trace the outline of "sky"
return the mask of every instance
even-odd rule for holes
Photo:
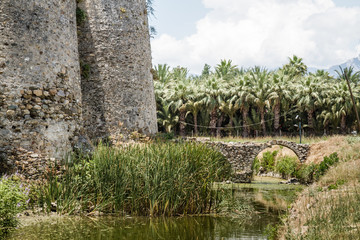
[[[288,62],[288,57],[295,55],[302,58],[306,66],[324,69],[340,64],[352,58],[359,56],[360,52],[360,0],[153,0],[154,16],[150,16],[150,24],[156,28],[157,34],[151,41],[153,65],[166,63],[172,67],[180,66],[189,68],[191,74],[200,74],[205,63],[215,67],[223,59],[231,59],[234,64],[240,67],[246,67],[260,66],[272,69],[280,67]]]

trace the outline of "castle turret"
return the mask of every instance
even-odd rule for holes
[[[148,20],[145,0],[104,0],[100,1],[84,0],[79,3],[78,16],[83,16],[79,23],[79,49],[82,73],[83,118],[87,134],[93,139],[107,137],[116,137],[122,134],[122,130],[126,128],[130,131],[136,131],[146,134],[152,134],[157,133],[156,110],[151,70],[151,61],[150,40],[148,26]]]
[[[34,152],[34,157],[39,153],[57,157],[62,155],[71,149],[73,143],[76,139],[75,134],[79,128],[81,120],[81,99],[80,76],[76,28],[76,1],[42,0],[1,0],[0,5],[0,154],[12,155]]]

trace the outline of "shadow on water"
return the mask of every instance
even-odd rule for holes
[[[276,224],[279,220],[279,216],[295,198],[301,187],[282,186],[276,183],[269,184],[256,183],[252,184],[238,184],[217,186],[225,189],[233,195],[235,200],[244,208],[251,209],[246,215],[238,215],[234,214],[207,216],[192,216],[172,218],[121,217],[98,217],[94,218],[86,217],[51,217],[44,221],[35,221],[20,228],[16,231],[10,239],[39,240],[86,239],[199,239],[265,239],[264,230],[268,224]]]

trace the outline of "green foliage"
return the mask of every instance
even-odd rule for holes
[[[21,184],[19,180],[14,176],[9,177],[5,176],[0,179],[0,239],[1,239],[16,227],[19,221],[16,219],[16,215],[26,208],[27,201],[29,190],[22,184]]]
[[[338,188],[346,183],[346,181],[342,179],[338,179],[335,183],[328,186],[328,190],[338,189]]]
[[[266,227],[265,232],[264,230],[266,237],[267,235],[267,239],[272,240],[273,240],[277,239],[278,235],[278,233],[279,225],[268,224]]]
[[[298,163],[298,161],[296,157],[292,157],[286,156],[282,158],[278,160],[277,159],[276,168],[276,172],[280,173],[281,174],[283,178],[289,178],[295,175],[296,170]]]
[[[217,204],[215,191],[211,187],[211,183],[215,181],[221,181],[229,177],[230,171],[230,166],[221,154],[202,145],[191,143],[156,143],[116,148],[112,148],[100,145],[90,158],[80,156],[71,158],[66,164],[66,172],[62,177],[56,176],[52,170],[48,175],[48,183],[40,188],[40,203],[50,211],[51,204],[55,202],[57,206],[57,211],[62,213],[87,212],[98,211],[110,213],[153,216],[163,215],[168,216],[173,215],[205,213],[215,209]]]
[[[319,165],[312,163],[310,164],[303,164],[296,172],[296,177],[303,183],[307,184],[312,183],[315,179],[315,173]]]
[[[79,26],[84,23],[87,17],[86,13],[85,12],[85,11],[78,7],[76,9],[76,18],[77,26]]]
[[[258,174],[260,169],[260,159],[259,161],[258,157],[256,157],[253,162],[252,167],[253,172],[256,174]]]
[[[170,116],[178,116],[180,121],[189,124],[178,124],[170,130],[182,134],[194,131],[196,135],[206,135],[210,134],[219,136],[226,134],[230,136],[239,135],[246,137],[265,135],[277,135],[281,133],[291,135],[298,132],[299,119],[294,118],[299,115],[303,127],[306,133],[311,135],[333,134],[349,132],[355,126],[356,120],[347,86],[344,81],[335,81],[326,71],[319,71],[314,74],[307,74],[307,68],[300,57],[294,56],[282,68],[272,71],[257,67],[239,70],[230,60],[223,60],[213,67],[213,72],[209,65],[205,64],[201,76],[191,76],[186,68],[179,67],[171,68],[166,64],[156,66],[155,68],[158,79],[154,82],[156,99],[158,109],[171,102],[180,104],[174,104],[170,111]],[[360,85],[358,79],[359,73],[348,72],[353,78],[352,85],[354,95],[358,106],[359,102]],[[180,120],[181,110],[183,116],[185,110],[192,113]],[[164,127],[159,123],[160,131],[165,131]],[[182,85],[183,90],[179,89],[176,85]],[[179,127],[182,131],[177,131]],[[343,77],[339,76],[339,80]]]
[[[260,164],[261,166],[265,172],[270,172],[275,170],[275,158],[278,153],[278,151],[274,151],[272,152],[270,151],[266,151],[268,152],[264,152],[262,159],[260,160]]]
[[[336,152],[328,156],[325,156],[322,162],[318,165],[317,170],[315,174],[315,176],[317,179],[321,176],[324,175],[327,170],[336,163],[339,162],[339,158]]]
[[[296,171],[295,175],[301,182],[309,184],[317,180],[326,173],[327,170],[332,166],[339,162],[339,158],[336,152],[329,155],[330,156],[325,156],[322,162],[318,164],[316,164],[312,163],[308,165],[304,164]]]
[[[89,64],[83,63],[81,61],[80,66],[81,77],[84,79],[89,79],[91,70],[91,68]]]

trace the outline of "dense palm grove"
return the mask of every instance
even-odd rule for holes
[[[181,136],[189,135],[236,136],[250,137],[255,136],[278,135],[292,135],[298,133],[300,120],[306,135],[313,135],[343,133],[348,133],[356,129],[357,123],[355,114],[347,84],[345,80],[345,74],[349,77],[357,108],[360,112],[360,72],[354,72],[351,68],[339,69],[337,78],[330,76],[328,72],[319,69],[316,73],[307,73],[307,67],[299,57],[293,56],[282,68],[272,71],[259,67],[247,69],[241,69],[232,64],[232,60],[223,60],[211,72],[211,67],[205,63],[201,76],[189,76],[187,68],[178,67],[172,69],[166,64],[156,66],[153,72],[158,115],[159,130],[170,134],[175,133]]]

